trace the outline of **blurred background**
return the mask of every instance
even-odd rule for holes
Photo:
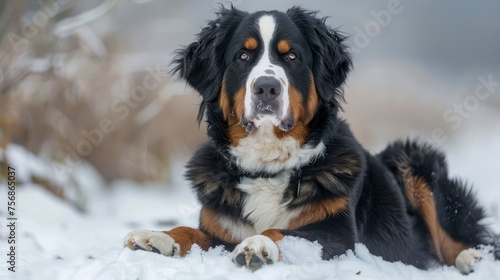
[[[17,165],[19,184],[34,183],[85,212],[92,189],[109,187],[120,181],[131,181],[138,187],[152,182],[174,189],[183,165],[198,145],[206,140],[205,126],[198,127],[195,119],[200,99],[192,89],[168,74],[170,61],[174,50],[190,43],[221,3],[228,5],[228,1],[80,0],[2,0],[0,8],[0,165]],[[320,16],[329,16],[327,23],[350,36],[348,41],[354,58],[354,71],[347,80],[345,114],[356,136],[369,151],[378,152],[390,141],[397,138],[417,137],[437,145],[448,153],[452,172],[468,179],[478,188],[483,199],[490,199],[487,190],[499,187],[500,125],[500,1],[413,1],[409,0],[365,1],[294,1],[234,0],[233,6],[248,11],[277,9],[284,11],[295,4],[318,12]]]

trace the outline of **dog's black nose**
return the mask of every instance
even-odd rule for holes
[[[265,77],[260,77],[255,81],[253,89],[254,93],[260,98],[264,100],[270,100],[274,99],[279,95],[281,91],[281,87],[280,83],[277,79],[272,77],[264,76]]]

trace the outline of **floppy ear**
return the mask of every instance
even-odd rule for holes
[[[326,18],[316,18],[317,12],[313,12],[305,10],[299,7],[293,7],[287,11],[287,14],[301,31],[308,43],[313,54],[313,64],[311,69],[315,80],[317,91],[322,101],[338,109],[342,108],[340,103],[344,100],[342,87],[352,66],[352,61],[351,56],[347,49],[348,48],[344,43],[346,37],[340,34],[337,30],[329,28],[325,23]]]
[[[207,27],[203,28],[201,32],[198,35],[197,40],[183,49],[176,50],[176,56],[172,62],[175,66],[173,70],[173,74],[177,74],[202,95],[206,79],[212,80],[216,78],[213,67],[215,62],[213,58],[214,52],[214,42],[219,31],[215,21],[211,21]]]
[[[216,13],[217,17],[214,21],[209,21],[207,25],[198,35],[196,41],[188,45],[186,48],[177,50],[176,55],[171,64],[174,64],[173,74],[177,74],[202,95],[203,99],[198,116],[199,122],[203,118],[204,112],[208,103],[216,101],[220,93],[225,66],[224,63],[224,52],[231,39],[235,29],[241,21],[247,14],[233,7],[227,9],[221,6],[221,9]]]
[[[211,68],[215,69],[214,64],[215,62],[212,57],[214,51],[213,42],[216,38],[218,31],[215,22],[210,22],[208,26],[202,29],[202,30],[198,35],[197,41],[190,44],[185,48],[176,51],[176,55],[171,64],[175,65],[171,73],[178,75],[203,96],[203,100],[200,106],[197,118],[199,124],[203,118],[206,105],[205,96],[212,96],[217,87],[218,87],[216,83],[219,81],[216,71],[210,71]],[[208,86],[210,83],[214,83],[213,87]]]

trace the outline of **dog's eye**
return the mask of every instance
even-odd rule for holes
[[[290,52],[286,54],[285,59],[288,61],[294,61],[297,57],[297,55],[295,53],[291,52]]]
[[[249,58],[249,54],[246,52],[242,51],[239,55],[239,59],[243,61],[247,61]]]

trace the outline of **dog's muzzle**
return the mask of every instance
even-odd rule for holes
[[[284,131],[288,131],[292,129],[294,125],[294,121],[292,116],[286,112],[288,111],[288,105],[284,102],[285,98],[288,99],[287,93],[285,88],[285,84],[274,76],[264,75],[255,79],[250,88],[251,96],[251,104],[244,110],[248,112],[242,117],[241,124],[249,134],[250,133],[264,122],[269,121],[273,123],[273,125]]]

